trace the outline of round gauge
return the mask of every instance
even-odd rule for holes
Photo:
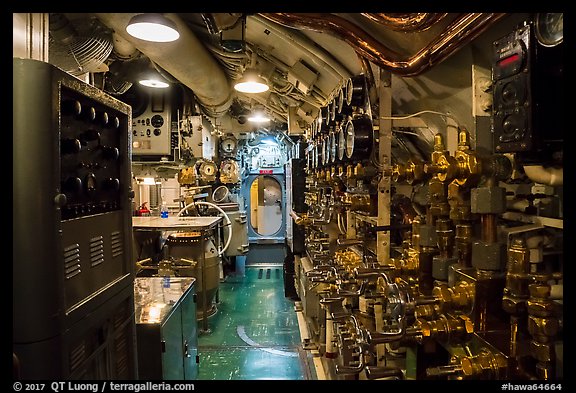
[[[346,97],[345,97],[347,106],[348,105],[351,105],[352,101],[353,93],[353,82],[351,78],[349,78],[346,82]]]
[[[332,99],[329,104],[329,109],[330,121],[334,121],[335,119],[337,103],[335,99]]]
[[[337,113],[341,113],[344,103],[344,92],[342,88],[340,88],[338,92],[337,99],[336,98],[337,104],[336,102],[337,108]]]
[[[336,161],[337,151],[336,137],[336,133],[332,132],[329,137],[330,155],[330,162],[333,163]]]
[[[338,158],[340,161],[344,161],[346,157],[345,153],[346,151],[346,139],[344,129],[345,128],[341,127],[338,133]]]
[[[328,103],[328,105],[322,108],[322,117],[325,124],[325,125],[329,125],[330,123],[331,118],[330,111],[330,106]]]
[[[542,45],[548,47],[553,47],[563,42],[563,13],[537,13],[535,19],[535,32],[538,42]]]
[[[226,137],[222,139],[221,144],[221,148],[223,152],[228,153],[233,153],[237,147],[237,143],[236,138],[232,137]]]
[[[160,115],[155,115],[150,119],[151,125],[155,128],[161,128],[164,123],[164,118]]]
[[[211,165],[206,165],[203,167],[203,171],[204,175],[209,176],[213,175],[215,172],[215,168]]]
[[[354,151],[355,137],[355,133],[354,126],[352,122],[353,121],[349,121],[346,126],[346,132],[345,130],[346,140],[346,154],[348,158],[352,158]]]

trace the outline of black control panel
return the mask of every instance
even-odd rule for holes
[[[61,93],[60,145],[61,189],[66,198],[66,203],[62,208],[62,220],[122,209],[120,189],[122,185],[120,180],[121,156],[121,130],[126,128],[126,123],[121,129],[121,122],[126,122],[126,117],[112,109],[76,91],[63,87]]]
[[[519,152],[525,159],[539,159],[562,148],[563,86],[563,44],[552,47],[543,46],[535,39],[533,23],[525,23],[516,30],[493,43],[493,51],[492,76],[494,88],[492,122],[495,153]]]

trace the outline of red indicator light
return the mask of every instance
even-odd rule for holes
[[[498,62],[498,65],[502,67],[505,67],[510,65],[520,60],[520,55],[517,53],[516,53],[503,59]]]

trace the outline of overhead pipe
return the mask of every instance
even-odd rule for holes
[[[390,29],[395,31],[408,32],[418,32],[426,30],[441,20],[446,17],[447,13],[361,13],[361,15]]]
[[[317,32],[333,34],[352,46],[360,55],[389,72],[405,77],[419,75],[451,56],[464,46],[482,34],[486,29],[507,14],[501,13],[476,13],[464,14],[452,22],[430,43],[408,59],[384,45],[357,25],[337,15],[331,14],[309,13],[268,13],[260,15],[270,20],[288,27],[312,30]]]
[[[523,169],[527,177],[532,181],[539,184],[543,184],[551,186],[559,186],[563,185],[563,168],[545,167],[538,165],[524,165]]]
[[[234,97],[227,77],[221,66],[210,52],[194,34],[183,20],[176,14],[164,14],[176,24],[180,34],[180,38],[174,42],[164,43],[149,42],[132,37],[127,33],[125,29],[134,14],[128,13],[96,13],[95,16],[104,24],[110,28],[117,34],[132,44],[152,61],[193,91],[206,115],[213,117],[218,117],[225,114],[231,105]]]
[[[258,14],[249,16],[250,20],[255,20],[287,42],[298,47],[310,56],[311,62],[318,58],[322,62],[314,62],[315,66],[329,72],[337,78],[347,79],[354,74],[337,60],[334,56],[305,36],[300,36],[296,37],[281,26],[275,23],[270,23],[271,21],[278,22],[268,16],[277,14]],[[328,15],[326,14],[312,14],[315,15]],[[289,24],[284,26],[291,27]]]

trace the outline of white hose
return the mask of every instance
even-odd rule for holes
[[[345,234],[347,233],[346,229],[344,225],[344,220],[341,213],[338,213],[337,220],[339,230],[341,234]]]
[[[526,175],[530,180],[536,183],[548,185],[553,186],[559,186],[563,185],[563,168],[554,168],[552,167],[546,168],[540,165],[524,165],[523,168]]]
[[[227,240],[225,245],[222,249],[218,254],[220,257],[227,250],[230,244],[232,237],[232,228],[231,221],[226,213],[223,209],[216,205],[210,202],[202,201],[196,201],[187,205],[178,212],[177,216],[181,216],[181,214],[189,208],[195,205],[205,205],[213,207],[223,214],[226,221],[226,225],[228,228],[228,235]]]

